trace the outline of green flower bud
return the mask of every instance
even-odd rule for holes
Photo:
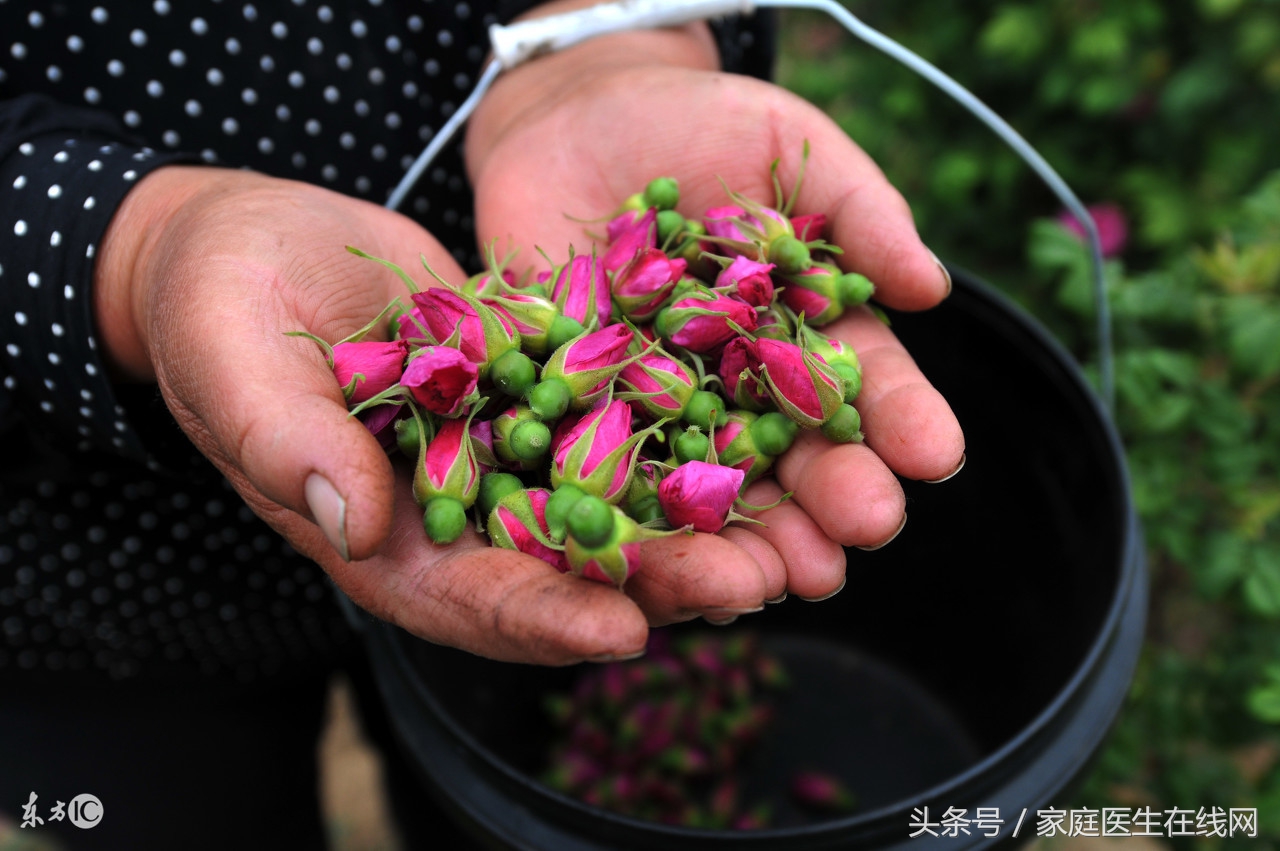
[[[583,334],[586,330],[582,324],[570,316],[560,315],[553,320],[547,333],[546,348],[548,352],[554,352],[565,344]]]
[[[698,426],[691,426],[676,438],[673,444],[673,451],[676,458],[682,464],[692,460],[705,461],[708,455],[711,443],[707,434],[702,432]]]
[[[609,541],[613,534],[615,521],[613,508],[603,500],[589,495],[585,495],[576,501],[566,516],[566,525],[569,536],[582,546],[591,549],[597,548]]]
[[[540,382],[531,389],[528,397],[529,407],[536,417],[544,421],[555,421],[564,416],[568,409],[572,398],[572,393],[568,385],[562,378],[551,378]]]
[[[840,406],[832,416],[821,427],[821,433],[830,440],[837,443],[861,442],[862,438],[860,413],[848,403]]]
[[[648,495],[641,499],[629,504],[626,509],[629,516],[637,522],[642,524],[664,519],[665,515],[661,505],[656,495]]]
[[[537,380],[536,368],[532,360],[522,352],[512,349],[499,356],[490,367],[490,378],[497,387],[507,395],[516,398],[524,396]]]
[[[496,460],[509,467],[522,470],[532,470],[538,468],[540,459],[544,457],[549,447],[551,437],[549,428],[539,420],[531,408],[524,405],[513,405],[492,418],[493,450]]]
[[[523,482],[514,474],[503,472],[493,472],[483,475],[480,481],[476,505],[482,518],[488,518],[494,508],[503,497],[510,493],[524,489]]]
[[[875,292],[875,287],[868,278],[856,273],[844,273],[837,280],[837,290],[841,304],[846,308],[860,305],[868,301]]]
[[[399,451],[406,457],[415,461],[419,456],[421,445],[421,429],[417,418],[411,416],[397,421],[394,427],[396,442]]]
[[[567,484],[562,484],[553,491],[546,505],[545,515],[551,539],[558,542],[564,540],[567,530],[567,516],[569,511],[578,500],[586,496],[585,492],[575,486]]]
[[[810,268],[812,260],[810,251],[806,245],[793,235],[789,234],[781,234],[770,241],[767,247],[767,256],[768,262],[774,263],[780,272],[795,274]]]
[[[658,177],[649,182],[643,193],[643,202],[646,207],[653,207],[659,210],[673,210],[679,202],[679,193],[678,182],[672,177]]]
[[[466,510],[461,502],[449,497],[436,497],[429,500],[424,508],[423,525],[428,536],[434,543],[441,544],[452,543],[460,537],[466,526]]]
[[[711,432],[713,415],[717,424],[724,422],[727,402],[715,392],[699,390],[694,392],[684,410],[683,417],[686,422],[699,428],[706,432]]]
[[[666,245],[668,241],[678,237],[685,228],[685,218],[673,209],[660,210],[656,217],[657,233],[657,242],[659,246]]]
[[[764,454],[776,457],[786,452],[790,447],[799,431],[799,426],[787,416],[777,411],[762,414],[748,426],[757,449]]]

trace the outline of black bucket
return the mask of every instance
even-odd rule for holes
[[[794,598],[724,628],[755,631],[787,667],[794,682],[754,763],[754,788],[776,794],[779,826],[745,832],[682,828],[625,817],[564,797],[535,780],[550,731],[541,703],[545,693],[562,690],[578,671],[496,663],[424,642],[378,621],[366,630],[376,674],[405,747],[444,806],[487,847],[565,851],[609,849],[989,847],[1035,837],[1038,810],[1067,805],[1063,797],[1086,769],[1121,708],[1142,646],[1147,592],[1142,538],[1133,508],[1121,445],[1111,422],[1069,355],[1033,319],[983,283],[955,270],[955,291],[942,306],[922,314],[894,314],[893,328],[953,408],[965,431],[968,463],[956,479],[933,485],[905,482],[910,520],[901,535],[882,551],[850,551],[847,587],[833,599],[811,604]],[[789,818],[783,787],[789,770],[799,761],[836,775],[858,795],[859,809],[846,816],[815,821]],[[940,820],[949,808],[972,821],[980,808],[989,819],[948,837]]]

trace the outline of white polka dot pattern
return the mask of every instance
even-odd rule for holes
[[[521,12],[533,0],[369,0],[274,3],[207,0],[49,4],[32,0],[0,0],[0,422],[19,424],[0,435],[20,457],[0,473],[0,669],[104,672],[118,678],[171,669],[250,678],[329,661],[351,639],[320,570],[288,548],[193,451],[149,388],[114,387],[96,344],[89,297],[97,243],[125,193],[155,167],[174,161],[219,163],[304,180],[380,203],[471,88],[484,58],[487,27]],[[405,206],[463,262],[476,268],[469,189],[455,143],[415,189]],[[742,45],[722,38],[726,55]]]

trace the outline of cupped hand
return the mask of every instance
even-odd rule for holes
[[[306,331],[333,343],[362,327],[407,289],[390,270],[344,251],[347,244],[398,264],[426,286],[420,253],[445,280],[461,282],[462,271],[426,231],[400,214],[316,187],[240,171],[195,167],[165,167],[146,177],[128,196],[100,247],[94,308],[108,361],[119,378],[156,382],[174,418],[197,448],[217,466],[253,510],[302,553],[318,562],[357,605],[425,639],[499,659],[548,664],[629,656],[644,649],[649,624],[637,604],[611,587],[563,574],[535,557],[491,547],[473,531],[449,547],[433,546],[423,530],[421,509],[414,503],[406,464],[395,467],[372,434],[352,416],[319,346],[287,332]],[[696,595],[679,595],[694,606]]]
[[[951,280],[934,255],[921,243],[906,202],[869,158],[818,109],[773,84],[717,71],[704,28],[692,27],[600,38],[565,53],[540,58],[500,78],[471,121],[467,149],[480,239],[525,248],[520,257],[537,265],[537,246],[562,263],[570,246],[585,253],[604,224],[583,226],[582,219],[600,219],[657,175],[676,177],[681,189],[679,211],[692,218],[728,202],[725,187],[764,203],[774,203],[771,163],[785,192],[794,185],[806,141],[812,150],[793,214],[822,213],[828,215],[828,240],[844,250],[839,263],[876,283],[875,301],[892,308],[914,311],[934,306],[949,293]],[[808,599],[822,599],[844,587],[846,546],[874,549],[895,537],[906,521],[904,496],[898,478],[944,480],[964,463],[964,438],[954,415],[893,334],[864,307],[826,328],[857,351],[864,369],[864,388],[856,403],[863,420],[865,443],[834,445],[816,433],[805,433],[775,467],[776,479],[757,482],[744,495],[754,505],[768,504],[789,490],[793,499],[756,516],[767,525],[733,525],[716,536],[679,537],[645,545],[646,566],[627,586],[655,623],[699,614],[721,621],[788,593]],[[717,612],[690,608],[684,601],[715,595],[740,601]]]

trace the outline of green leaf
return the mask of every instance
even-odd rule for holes
[[[1193,354],[1153,347],[1146,349],[1126,352],[1116,359],[1116,391],[1126,417],[1145,433],[1168,433],[1185,424],[1196,409],[1193,391],[1199,377],[1200,362]]]
[[[1118,319],[1131,319],[1175,325],[1188,324],[1195,319],[1194,291],[1168,270],[1155,270],[1140,276],[1119,277],[1112,298],[1113,315]]]
[[[1204,549],[1203,562],[1195,567],[1196,586],[1210,599],[1219,599],[1245,575],[1249,568],[1249,543],[1235,533],[1228,531],[1218,531],[1211,534]]]
[[[935,166],[931,183],[933,191],[943,200],[963,201],[970,197],[976,187],[982,179],[983,173],[982,161],[973,153],[966,151],[952,151],[941,156]]]
[[[1262,684],[1251,689],[1247,697],[1247,705],[1250,712],[1261,721],[1274,724],[1280,724],[1280,665],[1269,665],[1265,672],[1266,681]]]
[[[1191,62],[1175,73],[1167,83],[1161,97],[1161,109],[1170,121],[1193,120],[1198,113],[1208,110],[1222,100],[1232,88],[1233,79],[1230,71],[1220,65],[1212,58],[1205,58]]]
[[[1245,0],[1198,0],[1197,7],[1203,16],[1211,20],[1224,18],[1233,15],[1245,4]]]
[[[978,42],[981,52],[994,58],[1004,59],[1018,65],[1026,64],[1040,54],[1047,44],[1049,29],[1042,9],[1037,6],[1003,5],[980,33]]]
[[[1070,44],[1070,54],[1079,64],[1089,67],[1096,67],[1100,65],[1115,65],[1123,61],[1130,53],[1130,41],[1123,21],[1113,17],[1099,17],[1089,24],[1078,28],[1072,33]]]
[[[1269,618],[1280,618],[1280,548],[1268,548],[1258,548],[1253,555],[1253,566],[1243,585],[1244,598],[1250,609],[1259,614]]]
[[[1267,378],[1280,373],[1280,307],[1271,300],[1243,295],[1223,304],[1223,316],[1227,347],[1234,365],[1248,375],[1258,378]]]
[[[1072,269],[1087,265],[1088,259],[1086,248],[1077,236],[1055,220],[1049,219],[1040,219],[1032,222],[1030,229],[1029,258],[1033,265],[1044,271],[1056,271]]]

